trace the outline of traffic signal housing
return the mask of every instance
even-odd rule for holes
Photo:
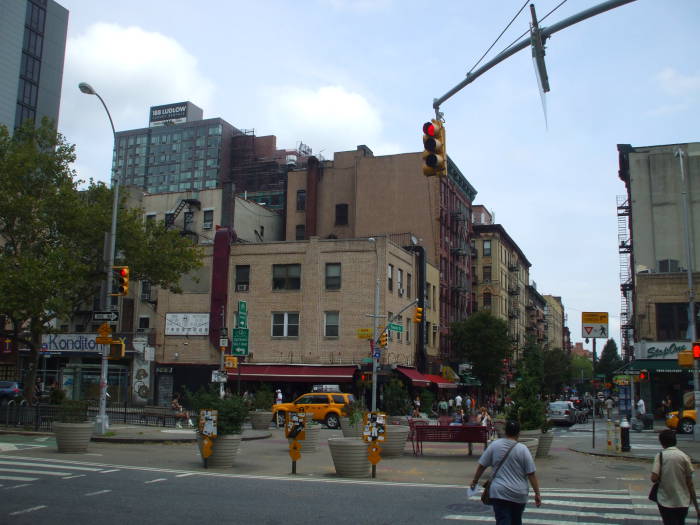
[[[693,343],[692,349],[693,357],[696,359],[700,359],[700,341],[696,341],[694,342]]]
[[[639,381],[641,382],[645,382],[649,380],[649,374],[647,370],[645,368],[644,370],[640,370],[639,375]]]
[[[115,296],[125,296],[128,294],[129,286],[129,266],[113,266],[112,270],[114,286],[113,291],[110,295]]]
[[[421,323],[423,319],[423,308],[421,307],[416,307],[415,310],[413,320],[416,323]]]
[[[423,124],[423,138],[424,150],[422,155],[423,165],[423,174],[426,176],[443,176],[447,174],[447,159],[445,141],[445,128],[437,118]]]
[[[380,336],[379,341],[379,345],[380,347],[384,347],[388,346],[388,335],[386,331],[384,331]]]
[[[119,359],[123,359],[125,355],[125,343],[120,340],[112,340],[109,349],[108,359],[113,360]]]

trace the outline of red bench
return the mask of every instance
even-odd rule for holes
[[[483,443],[485,449],[488,443],[488,439],[489,429],[480,425],[415,425],[412,440],[414,455],[423,455],[423,442],[456,442],[469,444],[469,454],[472,455],[472,443]]]

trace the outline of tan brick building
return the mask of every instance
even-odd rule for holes
[[[563,304],[560,297],[549,295],[543,295],[546,302],[545,315],[545,337],[544,346],[545,350],[550,349],[561,349],[566,350],[564,335],[565,316]]]

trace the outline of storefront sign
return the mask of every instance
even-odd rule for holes
[[[185,335],[189,336],[198,335],[208,335],[209,331],[209,325],[210,313],[166,313],[165,332],[165,336],[176,335]]]
[[[102,350],[95,340],[95,334],[87,333],[76,333],[74,334],[53,334],[43,335],[42,340],[42,346],[45,352],[98,352]]]
[[[664,342],[644,341],[634,344],[634,353],[636,359],[676,359],[679,352],[687,350],[690,350],[690,343],[681,341],[671,342]]]

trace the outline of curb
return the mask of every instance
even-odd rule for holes
[[[580,449],[569,446],[568,450],[579,453],[603,457],[609,457],[639,460],[649,462],[653,462],[655,456],[648,456],[636,455],[632,453],[622,453],[612,452],[594,449]],[[700,460],[697,459],[689,455],[690,459],[693,464],[700,464]]]

